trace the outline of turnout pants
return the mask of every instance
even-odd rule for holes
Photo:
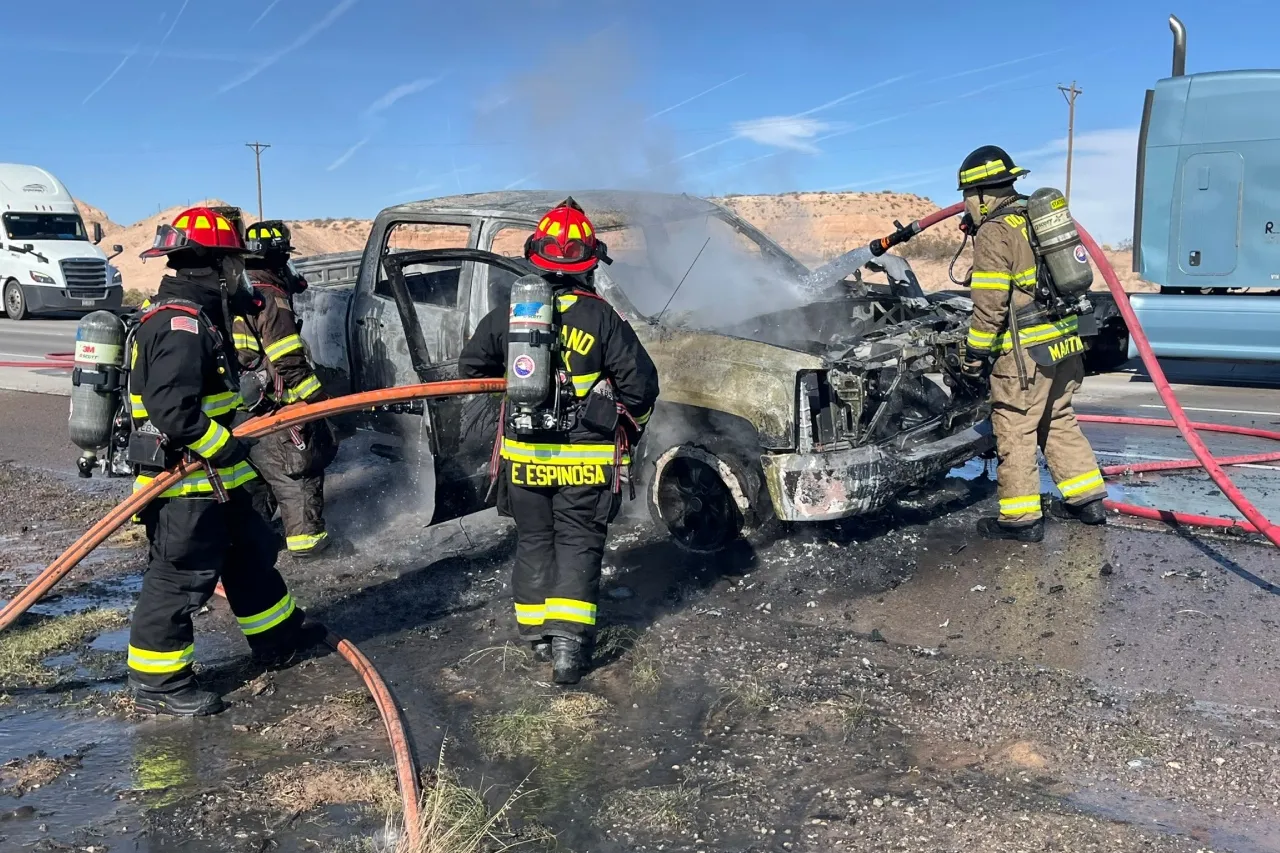
[[[595,636],[601,564],[608,525],[620,507],[620,496],[613,493],[609,485],[529,488],[507,482],[506,508],[516,524],[518,536],[513,582],[515,612],[521,638],[530,642],[557,635],[586,642]]]
[[[1049,367],[1037,365],[1025,351],[1022,356],[1028,382],[1025,392],[1020,387],[1015,351],[1001,355],[994,363],[991,379],[992,425],[997,444],[1000,521],[1013,525],[1030,524],[1041,517],[1040,476],[1037,450],[1043,451],[1051,475],[1066,502],[1076,506],[1107,495],[1094,453],[1079,427],[1071,401],[1084,376],[1083,356],[1075,355]]]
[[[274,435],[264,438],[250,449],[250,460],[261,477],[246,484],[252,494],[254,506],[267,522],[271,521],[275,508],[279,507],[285,532],[285,545],[291,553],[306,553],[317,547],[327,536],[324,518],[324,475],[293,480],[285,474],[284,454],[289,453],[282,436]]]
[[[128,663],[131,680],[153,690],[177,690],[190,682],[194,657],[193,614],[209,600],[220,577],[231,609],[252,649],[266,653],[293,645],[303,617],[275,566],[277,552],[274,535],[252,505],[249,494],[241,487],[228,491],[229,502],[220,504],[211,498],[174,498],[157,500],[141,514],[151,548],[140,595],[132,617]]]

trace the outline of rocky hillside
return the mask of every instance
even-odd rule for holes
[[[886,193],[829,193],[821,192],[774,195],[736,195],[717,200],[768,234],[807,264],[814,266],[892,230],[895,218],[906,223],[939,209],[931,200],[910,194]],[[121,271],[127,288],[153,294],[164,269],[162,261],[143,262],[137,255],[151,244],[157,225],[172,221],[182,208],[175,206],[128,226],[116,225],[103,211],[79,201],[86,222],[99,221],[108,237],[103,243],[124,245],[124,252],[113,261]],[[363,249],[372,222],[361,219],[298,220],[289,222],[300,256]],[[902,247],[927,290],[953,287],[946,272],[960,240],[958,231],[948,224],[939,226]],[[1152,289],[1131,272],[1131,252],[1109,252],[1110,260],[1129,291]],[[956,264],[960,277],[970,268],[967,251]],[[1096,275],[1095,287],[1104,287],[1101,276]],[[224,201],[209,199],[210,205],[226,205]]]

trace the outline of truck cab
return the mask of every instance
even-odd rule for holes
[[[10,319],[21,320],[35,315],[67,312],[83,314],[102,309],[120,309],[123,299],[123,286],[119,272],[108,261],[123,249],[115,245],[109,257],[98,247],[103,237],[100,223],[94,222],[91,232],[87,230],[72,196],[59,179],[40,167],[17,164],[0,164],[0,304]]]
[[[1181,21],[1171,16],[1174,45],[1172,74],[1147,91],[1140,130],[1134,232],[1134,270],[1161,289],[1158,294],[1135,294],[1131,301],[1158,357],[1280,361],[1280,144],[1280,70],[1240,70],[1185,74],[1186,34]]]
[[[595,289],[634,329],[658,367],[662,394],[634,457],[637,495],[679,546],[700,553],[718,553],[742,536],[782,522],[824,521],[877,512],[902,493],[936,486],[953,467],[992,450],[988,405],[956,372],[973,304],[965,297],[922,293],[905,258],[867,264],[883,285],[831,265],[811,271],[756,227],[714,202],[686,195],[613,191],[575,191],[614,261],[595,272]],[[310,354],[327,392],[341,394],[457,378],[461,348],[490,310],[505,310],[515,279],[534,270],[523,257],[524,242],[544,213],[566,194],[541,191],[507,191],[440,198],[390,207],[376,217],[364,251],[297,259],[293,264],[310,286],[294,300]],[[429,400],[420,410],[370,412],[338,429],[368,428],[395,443],[374,443],[374,452],[402,460],[436,523],[484,509],[501,394]]]

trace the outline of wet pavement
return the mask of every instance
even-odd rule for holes
[[[563,696],[510,639],[511,527],[489,513],[428,529],[417,497],[396,484],[396,466],[369,453],[363,436],[345,445],[329,490],[333,519],[348,545],[330,560],[282,566],[308,610],[357,643],[382,671],[403,708],[419,760],[431,768],[444,746],[446,763],[495,807],[524,781],[528,794],[511,809],[512,830],[532,839],[544,827],[568,850],[872,850],[1271,851],[1280,849],[1280,705],[1275,650],[1280,553],[1253,541],[1125,521],[1099,529],[1052,523],[1041,545],[981,542],[970,531],[993,495],[976,464],[948,486],[958,500],[944,511],[907,511],[861,522],[801,527],[775,541],[746,544],[716,559],[682,554],[630,509],[607,550],[600,665],[576,691],[603,701],[581,724],[526,739],[537,746],[515,755],[496,750],[490,732]],[[370,806],[324,800],[300,812],[278,789],[279,771],[294,769],[321,779],[331,766],[385,766],[388,756],[379,724],[365,713],[345,714],[360,683],[332,654],[268,676],[242,668],[245,648],[222,601],[197,617],[198,655],[213,683],[232,691],[233,709],[209,721],[138,721],[121,699],[123,631],[51,661],[66,668],[59,686],[0,690],[0,764],[36,754],[77,757],[79,765],[22,797],[0,793],[0,850],[356,850],[353,840],[382,837],[383,816]],[[52,494],[84,485],[63,476],[35,507],[5,513],[0,584],[13,590],[81,529],[43,517],[81,504]],[[136,542],[120,541],[35,609],[39,616],[130,605],[141,555]],[[1120,484],[1124,499],[1225,516],[1226,501],[1195,473]],[[1088,427],[1101,456],[1183,458],[1187,452],[1174,432]],[[1140,383],[1112,381],[1095,386],[1094,408],[1158,417]],[[1203,417],[1269,427],[1280,410],[1263,396],[1225,406],[1210,388],[1201,407],[1236,410]],[[1280,516],[1277,469],[1242,471],[1241,483],[1266,511]],[[1227,454],[1272,449],[1255,440],[1214,437],[1210,446]],[[31,436],[35,467],[57,467]]]

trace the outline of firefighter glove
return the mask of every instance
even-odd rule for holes
[[[961,372],[966,378],[983,382],[989,377],[992,365],[990,353],[966,346],[965,354],[961,367]]]
[[[216,467],[224,468],[236,465],[248,459],[252,447],[257,443],[257,439],[251,438],[238,438],[232,435],[221,449],[207,459]]]

